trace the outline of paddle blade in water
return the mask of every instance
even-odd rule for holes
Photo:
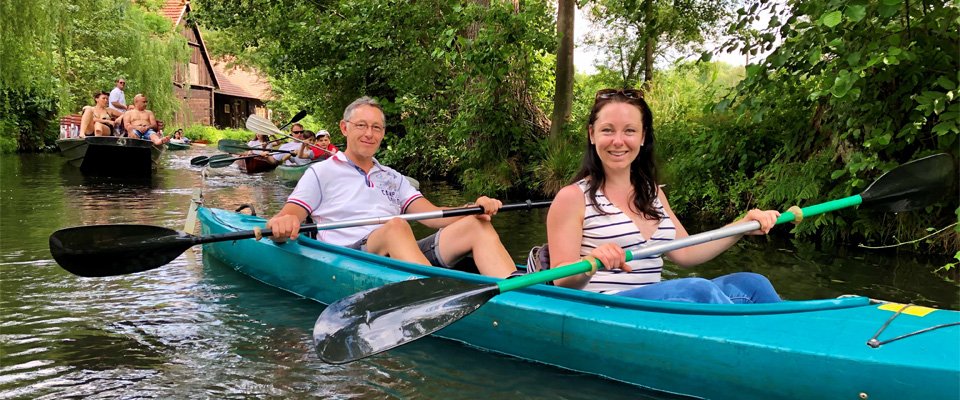
[[[357,293],[333,303],[322,312],[314,326],[314,343],[320,358],[327,363],[340,364],[365,358],[428,335],[460,319],[476,310],[499,292],[496,284],[477,284],[457,279],[440,277],[399,282]]]
[[[192,235],[165,228],[146,225],[100,225],[96,226],[67,228],[54,232],[49,239],[50,251],[57,263],[66,270],[76,275],[86,277],[101,277],[127,274],[149,270],[165,265],[177,257],[194,244]]]
[[[871,208],[895,212],[902,212],[922,208],[930,205],[944,196],[956,181],[956,177],[953,160],[949,155],[941,153],[909,162],[897,167],[883,175],[871,184],[861,195],[864,204],[869,203]]]
[[[239,154],[248,151],[250,148],[244,143],[235,140],[227,139],[223,139],[218,142],[218,149],[222,151],[234,154]]]

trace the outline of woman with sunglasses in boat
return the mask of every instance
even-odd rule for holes
[[[533,269],[555,267],[578,261],[582,257],[594,257],[606,267],[592,276],[582,274],[556,280],[554,285],[645,299],[705,303],[760,303],[781,301],[766,277],[752,273],[736,273],[714,279],[688,278],[661,281],[663,259],[659,256],[625,262],[625,252],[656,242],[687,237],[688,233],[672,211],[664,193],[660,188],[654,161],[654,137],[651,111],[638,90],[603,89],[597,93],[587,126],[588,139],[581,167],[572,184],[561,189],[552,204],[547,217],[548,247],[532,252],[529,264]],[[720,254],[739,240],[740,235],[668,252],[664,255],[679,266],[692,266],[705,262]],[[738,222],[757,220],[762,229],[747,234],[765,234],[774,226],[779,212],[754,209]]]

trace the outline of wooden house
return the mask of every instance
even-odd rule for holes
[[[204,44],[201,32],[198,26],[189,20],[190,2],[186,0],[167,0],[159,13],[171,21],[176,29],[185,37],[191,50],[190,60],[186,65],[176,65],[173,84],[175,94],[181,101],[180,109],[174,113],[173,125],[184,126],[196,124],[211,125],[223,128],[242,128],[247,117],[253,113],[268,118],[271,112],[264,104],[271,97],[271,88],[267,80],[255,70],[229,67],[229,60],[212,60]]]

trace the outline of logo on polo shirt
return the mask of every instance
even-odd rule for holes
[[[402,177],[398,174],[393,174],[384,170],[379,170],[372,172],[369,176],[369,180],[373,183],[373,187],[379,189],[383,195],[390,199],[395,204],[399,206],[401,205],[402,201],[399,196],[399,189]]]

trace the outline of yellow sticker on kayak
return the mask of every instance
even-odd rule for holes
[[[937,310],[937,309],[921,306],[914,305],[910,305],[902,311],[902,314],[906,314],[921,317],[925,316],[930,313]],[[887,303],[878,307],[879,309],[889,311],[896,312],[901,310],[906,305],[897,303]]]

